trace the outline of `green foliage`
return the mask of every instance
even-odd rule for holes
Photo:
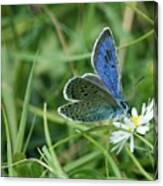
[[[116,41],[121,70],[124,94],[129,103],[130,107],[135,106],[140,110],[142,103],[147,101],[150,98],[154,97],[155,86],[154,84],[156,72],[156,49],[154,24],[156,20],[155,9],[156,4],[153,2],[144,2],[140,3],[108,3],[76,4],[36,5],[2,5],[2,109],[3,113],[2,124],[2,128],[5,132],[2,135],[2,176],[32,177],[67,178],[114,179],[130,179],[151,180],[156,178],[155,172],[156,164],[155,154],[152,152],[155,146],[156,136],[154,132],[149,132],[144,140],[141,136],[137,136],[136,150],[134,154],[129,151],[127,147],[118,156],[110,151],[111,146],[108,139],[113,129],[108,121],[87,125],[66,120],[57,114],[57,108],[66,102],[63,98],[63,88],[68,79],[75,75],[81,75],[88,72],[93,72],[90,61],[92,48],[96,38],[104,26],[109,26],[112,30]],[[138,83],[139,79],[144,79]],[[150,130],[154,131],[154,127]]]

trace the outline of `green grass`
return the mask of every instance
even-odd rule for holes
[[[155,86],[154,84],[156,72],[156,47],[155,43],[156,33],[154,27],[156,19],[155,11],[153,2],[142,2],[138,3],[108,3],[44,5],[14,5],[2,5],[2,98],[2,138],[2,176],[27,177],[67,178],[94,179],[118,179],[141,180],[152,180],[157,178],[156,171],[157,159],[155,149],[157,152],[157,137],[155,133],[155,122],[152,121],[151,129],[145,136],[135,135],[135,140],[136,148],[133,154],[130,152],[127,145],[118,155],[111,151],[112,144],[109,141],[109,137],[114,129],[109,121],[84,124],[66,120],[57,114],[57,108],[66,103],[63,97],[63,89],[66,82],[75,75],[83,75],[84,73],[93,72],[90,60],[93,45],[98,35],[104,26],[109,26],[112,30],[116,43],[121,71],[123,90],[125,98],[128,102],[130,107],[135,106],[140,112],[142,103],[155,96]]]

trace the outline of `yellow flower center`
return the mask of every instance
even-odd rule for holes
[[[142,118],[141,116],[132,116],[131,119],[132,123],[134,124],[136,128],[138,127]]]

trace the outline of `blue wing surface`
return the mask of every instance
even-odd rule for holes
[[[118,63],[117,54],[113,38],[111,32],[109,28],[104,28],[98,39],[96,40],[93,51],[92,56],[92,64],[95,69],[95,70],[100,77],[102,81],[112,96],[116,99],[122,99],[121,86],[119,71],[118,67]]]

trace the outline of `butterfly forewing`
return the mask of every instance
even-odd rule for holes
[[[118,63],[117,65],[118,62],[116,50],[113,38],[111,32],[109,28],[105,28],[96,41],[94,47],[94,49],[92,57],[92,63],[97,73],[98,74],[108,90],[113,97],[118,98],[122,98],[121,91],[121,86],[119,74]]]
[[[69,81],[65,87],[64,91],[64,95],[66,99],[71,101],[72,100],[95,100],[95,101],[99,100],[104,101],[111,105],[117,105],[116,101],[115,101],[109,93],[103,89],[94,82],[86,78],[78,77],[76,77]]]

